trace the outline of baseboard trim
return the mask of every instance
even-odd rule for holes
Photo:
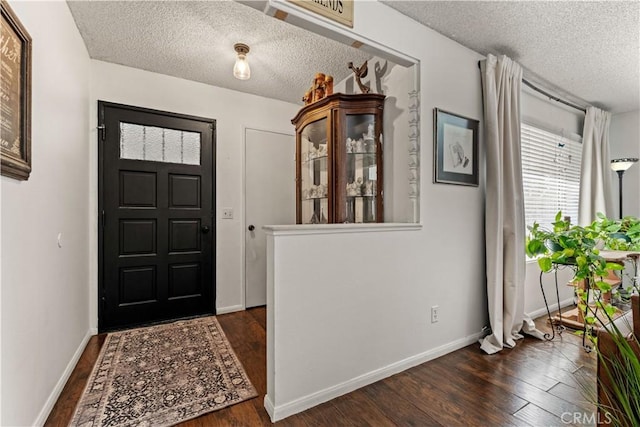
[[[264,400],[264,407],[269,415],[273,423],[274,422],[275,422],[274,418],[275,410],[273,403],[268,395],[265,395]]]
[[[273,422],[279,421],[285,418],[313,407],[340,396],[413,367],[477,342],[482,334],[477,333],[410,357],[364,374],[344,382],[297,399],[282,405],[274,405],[271,396],[266,395],[264,399],[264,406]]]
[[[526,313],[531,319],[535,319],[541,316],[546,315],[547,315],[547,308],[543,307],[541,308],[529,313]],[[560,306],[563,308],[574,304],[574,300],[573,297],[571,297],[560,302]],[[557,305],[556,304],[552,304],[549,308],[551,311],[555,311],[557,309]]]
[[[225,314],[245,310],[245,309],[244,305],[233,305],[235,306],[230,306],[218,308],[216,308],[216,315]]]
[[[91,333],[94,329],[90,328],[85,335],[77,349],[48,398],[38,416],[33,424],[35,426],[43,426],[55,404],[82,354],[91,336],[96,334]]]

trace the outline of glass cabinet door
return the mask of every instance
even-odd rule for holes
[[[344,168],[346,180],[346,201],[345,206],[336,208],[344,210],[345,223],[369,223],[378,221],[376,207],[378,188],[377,152],[376,123],[376,114],[346,114],[346,140],[337,143],[344,144],[345,162]]]
[[[328,166],[327,117],[306,125],[303,129],[300,136],[301,174],[301,224],[326,224],[328,220],[328,193],[329,189]]]

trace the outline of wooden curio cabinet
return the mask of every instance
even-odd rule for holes
[[[365,94],[349,95],[336,93],[302,108],[292,121],[296,129],[296,218],[298,224],[347,223],[362,223],[383,222],[383,197],[382,133],[384,94]]]

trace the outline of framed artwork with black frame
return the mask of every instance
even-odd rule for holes
[[[475,186],[479,186],[478,171],[479,167],[478,156],[478,137],[479,121],[465,117],[436,108],[434,108],[434,183],[442,183]]]
[[[1,174],[19,180],[28,180],[31,170],[31,62],[32,58],[31,39],[28,33],[6,1],[0,0],[1,16],[1,46],[2,72],[0,76],[0,95],[1,99],[0,118],[0,144]]]

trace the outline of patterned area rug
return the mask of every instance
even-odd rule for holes
[[[169,426],[231,405],[258,396],[215,317],[197,319],[113,333],[108,335],[70,425],[75,426]]]

